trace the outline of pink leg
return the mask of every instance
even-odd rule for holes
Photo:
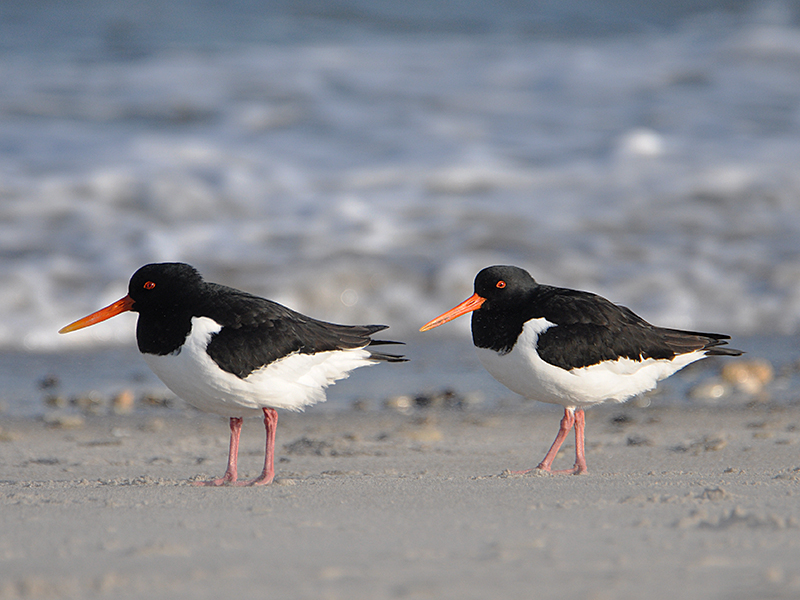
[[[273,481],[274,475],[274,452],[275,438],[278,419],[278,414],[276,410],[271,408],[263,408],[265,429],[266,429],[266,444],[264,468],[260,476],[249,482],[238,484],[236,485],[264,485],[269,484]]]
[[[230,417],[230,426],[231,434],[230,439],[228,463],[226,471],[222,478],[206,481],[193,482],[193,485],[204,486],[220,486],[226,483],[235,483],[237,480],[237,463],[240,434],[243,420],[241,417]]]
[[[547,453],[545,457],[536,468],[545,471],[550,472],[552,463],[556,456],[564,440],[575,423],[575,416],[574,409],[569,408],[565,408],[564,416],[561,421],[559,431],[553,443]],[[532,469],[521,471],[514,471],[513,474],[523,474],[532,471]]]
[[[572,471],[575,474],[579,474],[587,472],[587,466],[585,458],[584,438],[585,422],[585,416],[583,408],[575,412],[575,421],[576,457],[576,461]]]
[[[575,414],[574,409],[569,408],[565,408],[564,416],[561,421],[559,431],[554,441],[543,460],[536,468],[545,471],[551,471],[551,466],[564,440],[575,423]]]

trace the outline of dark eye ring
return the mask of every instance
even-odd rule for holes
[[[147,290],[151,290],[155,288],[156,286],[156,284],[155,283],[151,281],[148,281],[144,283],[143,288]]]

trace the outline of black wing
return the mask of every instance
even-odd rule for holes
[[[243,378],[252,372],[292,353],[314,354],[320,352],[349,349],[375,345],[401,343],[381,340],[371,340],[371,335],[388,327],[383,325],[350,326],[324,322],[308,317],[272,301],[229,288],[214,285],[203,312],[222,325],[222,329],[210,339],[207,350],[210,357],[224,370]],[[406,360],[403,356],[372,352],[370,358],[391,362],[402,362]]]
[[[704,349],[708,355],[741,355],[740,350],[719,347],[726,344],[729,336],[722,334],[685,331],[653,326],[624,306],[616,305],[602,297],[591,293],[540,286],[536,312],[556,325],[539,334],[537,349],[542,359],[551,364],[567,369],[586,367],[607,360],[616,360],[622,357],[634,360],[642,360],[650,358],[671,360],[677,355]]]

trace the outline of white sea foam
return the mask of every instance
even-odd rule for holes
[[[169,25],[129,18],[132,34],[109,34],[110,43],[61,37],[51,18],[34,10],[31,20],[56,37],[42,48],[10,21],[1,26],[10,51],[0,57],[0,347],[51,350],[98,342],[130,342],[132,322],[121,318],[66,337],[55,333],[61,326],[122,296],[129,274],[147,261],[182,260],[196,265],[209,279],[244,288],[330,321],[388,323],[400,337],[468,295],[475,272],[491,263],[526,266],[539,281],[597,291],[660,324],[735,333],[800,332],[800,79],[796,76],[800,31],[787,12],[756,3],[749,12],[731,13],[722,1],[717,12],[700,17],[690,12],[658,28],[605,20],[587,36],[566,26],[552,35],[526,34],[556,15],[494,15],[484,8],[466,16],[486,26],[486,33],[453,33],[447,21],[435,19],[426,33],[419,6],[409,17],[419,30],[381,32],[382,24],[283,38],[278,22],[293,31],[306,31],[294,21],[270,21],[269,35],[244,31],[242,42],[226,27],[206,43],[166,43]],[[221,16],[210,8],[188,26],[200,39]]]

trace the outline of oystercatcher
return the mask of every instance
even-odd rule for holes
[[[326,399],[324,390],[328,385],[347,376],[355,368],[380,362],[406,362],[405,357],[373,351],[372,346],[400,343],[370,338],[374,334],[388,327],[383,325],[351,326],[328,323],[310,318],[274,302],[225,286],[204,281],[196,269],[184,263],[161,263],[144,265],[131,277],[127,295],[115,303],[61,329],[60,333],[70,332],[105,320],[126,311],[139,312],[136,335],[139,350],[152,370],[174,393],[199,409],[230,417],[230,444],[227,468],[223,477],[198,484],[216,486],[228,483],[258,485],[271,483],[274,475],[273,456],[278,415],[276,408],[297,411]],[[237,455],[243,416],[263,413],[267,437],[264,468],[260,476],[247,483],[237,482]]]
[[[730,337],[722,334],[691,332],[653,326],[628,309],[592,293],[538,284],[526,270],[512,266],[492,266],[479,271],[474,283],[474,294],[462,303],[423,326],[421,332],[431,329],[472,311],[472,335],[481,363],[495,379],[523,397],[564,406],[564,414],[558,434],[538,469],[548,471],[564,439],[574,424],[576,441],[576,459],[573,469],[562,471],[577,474],[587,471],[584,449],[585,407],[606,402],[623,402],[631,397],[654,388],[658,382],[691,363],[710,355],[739,356],[743,351],[722,347]]]

